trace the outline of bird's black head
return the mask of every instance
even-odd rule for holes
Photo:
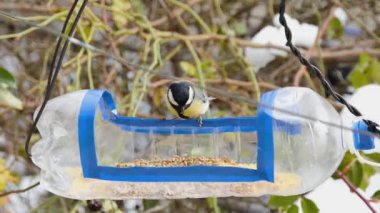
[[[167,95],[169,101],[172,106],[180,111],[185,109],[191,104],[193,100],[195,95],[193,86],[188,82],[174,82],[169,85]]]

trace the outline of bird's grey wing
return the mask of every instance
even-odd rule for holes
[[[196,87],[194,88],[195,92],[195,98],[203,101],[204,102],[208,102],[209,100],[207,95],[205,91],[202,89]]]

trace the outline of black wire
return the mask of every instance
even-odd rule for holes
[[[69,43],[69,39],[66,39],[62,49],[59,56],[57,64],[55,66],[55,62],[57,58],[60,45],[62,41],[62,38],[60,38],[57,43],[51,66],[50,67],[48,80],[46,88],[45,96],[44,97],[43,102],[38,112],[28,133],[25,145],[25,149],[28,159],[31,160],[31,155],[29,146],[30,144],[31,137],[41,116],[44,109],[50,97],[52,91],[54,87],[54,83],[57,77],[61,67],[63,59]],[[68,37],[71,37],[73,34],[80,18],[89,0],[84,0],[76,16],[68,34]],[[62,33],[65,33],[67,26],[75,8],[79,0],[75,0],[67,16],[62,29]]]
[[[287,24],[285,16],[285,0],[281,0],[279,7],[279,20],[281,24],[285,30],[285,34],[287,41],[286,45],[290,48],[291,52],[299,59],[300,63],[304,65],[308,70],[310,72],[316,76],[320,81],[327,93],[334,97],[335,100],[346,106],[349,111],[354,115],[358,117],[362,115],[360,111],[352,105],[347,102],[341,95],[334,90],[328,81],[323,75],[321,71],[314,65],[309,62],[301,53],[298,48],[296,48],[292,42],[292,34],[291,30]],[[379,125],[372,121],[364,119],[363,120],[368,127],[368,131],[373,133],[380,134],[380,130],[378,129]]]
[[[61,43],[63,38],[61,37],[59,37],[59,38],[54,51],[53,59],[50,66],[50,70],[49,74],[48,79],[46,90],[47,92],[48,88],[52,82],[52,74],[53,74],[52,70],[54,70],[55,65],[58,52],[59,52],[59,47],[60,49]],[[75,1],[69,11],[65,21],[62,28],[61,33],[64,34],[65,34],[67,26],[76,7],[78,2],[78,0],[75,0]]]

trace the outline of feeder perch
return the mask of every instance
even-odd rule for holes
[[[327,126],[321,121],[339,123],[341,117],[326,100],[308,88],[284,88],[263,94],[256,116],[206,119],[200,128],[196,120],[167,120],[125,117],[118,114],[110,92],[100,90],[83,90],[60,96],[49,101],[37,126],[42,139],[32,146],[32,161],[41,168],[41,185],[50,191],[61,196],[77,199],[117,199],[140,198],[158,199],[165,198],[187,198],[239,196],[284,195],[302,194],[311,190],[327,179],[336,169],[344,155],[346,147],[342,139],[342,129]],[[364,138],[358,138],[355,143],[359,143]],[[366,148],[371,146],[366,138]],[[363,147],[356,144],[357,148]]]

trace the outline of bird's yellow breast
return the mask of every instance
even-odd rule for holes
[[[167,108],[168,108],[170,113],[177,117],[179,117],[178,113],[177,112],[171,105],[168,99],[166,97],[166,102]]]
[[[205,103],[200,100],[195,99],[188,108],[184,110],[184,114],[186,117],[193,118],[197,118],[206,113],[209,107],[209,102],[207,102]],[[166,100],[166,104],[170,112],[171,113],[176,116],[179,117],[179,116],[177,112],[170,104],[168,100]]]
[[[184,115],[190,118],[197,118],[202,115],[205,114],[208,109],[209,105],[209,103],[207,102],[205,103],[200,100],[195,99],[189,107],[184,111]]]

